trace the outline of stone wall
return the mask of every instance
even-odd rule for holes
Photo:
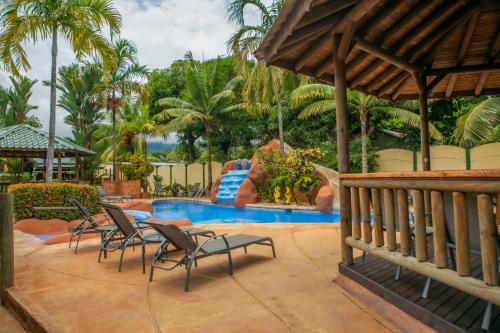
[[[105,191],[110,195],[130,195],[136,198],[142,198],[141,192],[142,192],[140,180],[130,180],[128,181],[102,181],[102,185]]]

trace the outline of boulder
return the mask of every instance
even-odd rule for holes
[[[329,183],[328,185],[325,185],[321,186],[316,197],[315,202],[316,205],[318,210],[325,213],[331,213],[333,210],[333,190]]]
[[[250,179],[245,179],[242,183],[235,198],[234,205],[237,207],[242,208],[249,204],[253,203],[257,203],[258,199],[258,194],[257,189],[254,183]]]
[[[42,220],[38,219],[23,219],[25,220],[20,220],[15,223],[14,229],[28,234],[37,235],[60,234],[69,232],[71,224],[66,221],[59,219]]]
[[[257,163],[252,165],[247,176],[256,186],[264,184],[267,182],[267,176],[261,164]]]
[[[42,244],[47,245],[59,244],[64,243],[69,243],[70,235],[69,233],[65,233],[63,234],[59,234],[52,237],[44,241]],[[83,234],[80,239],[80,241],[88,239],[91,239],[100,237],[100,234],[96,233],[94,234]]]
[[[216,199],[219,186],[222,179],[222,175],[220,175],[213,184],[211,189],[210,192],[210,199],[212,203],[216,203],[217,201],[217,199]]]
[[[138,210],[147,211],[151,213],[153,213],[153,208],[152,203],[151,201],[141,200],[131,200],[133,201],[129,201],[122,203],[116,204],[121,207],[125,210]]]
[[[258,149],[260,152],[270,152],[279,151],[280,149],[280,142],[278,139],[274,139],[270,141],[265,145],[263,146]],[[285,153],[286,154],[288,154],[290,152],[291,148],[285,141],[284,147]]]
[[[223,175],[227,173],[232,170],[235,170],[237,165],[237,162],[234,160],[224,163],[221,172],[222,176]]]
[[[164,220],[155,218],[152,218],[148,219],[148,222],[151,222],[165,224],[174,224],[178,226],[179,227],[192,226],[192,223],[189,219],[185,218],[184,218],[180,220]]]

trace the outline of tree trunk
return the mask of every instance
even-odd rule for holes
[[[366,106],[361,106],[360,109],[361,134],[362,166],[362,172],[366,174],[369,170],[368,169],[368,160],[367,147],[368,141],[367,130],[368,110],[367,112]]]
[[[58,46],[57,44],[58,28],[56,24],[52,29],[52,47],[51,51],[52,59],[51,72],[50,95],[50,106],[49,129],[49,134],[47,151],[46,162],[46,174],[45,178],[47,183],[51,183],[52,179],[54,151],[55,137],[56,115],[56,100],[57,68],[57,60]]]
[[[195,143],[196,139],[192,133],[188,131],[187,136],[188,163],[192,165],[195,161]]]
[[[211,189],[212,185],[212,146],[211,137],[212,129],[212,125],[210,121],[206,121],[205,125],[207,134],[207,156],[208,162],[207,160],[208,170],[207,174],[208,176],[208,188]]]
[[[147,193],[148,191],[147,187],[148,183],[148,176],[147,167],[148,161],[147,157],[148,151],[147,147],[146,136],[143,136],[144,146],[144,182],[143,187],[144,193]]]
[[[282,110],[281,91],[280,93],[281,87],[279,83],[278,85],[277,103],[278,113],[278,121],[279,133],[280,147],[280,151],[283,155],[285,151],[284,144],[284,138],[283,117]]]
[[[116,147],[117,143],[116,126],[116,103],[115,105],[116,99],[116,94],[115,90],[113,90],[112,95],[112,163],[113,177],[113,181],[117,180],[116,179]]]

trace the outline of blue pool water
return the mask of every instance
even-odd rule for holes
[[[217,197],[217,201],[220,202],[233,203],[236,195],[243,181],[247,178],[248,170],[234,170],[230,171],[224,175],[219,186]]]
[[[153,217],[161,219],[177,219],[188,218],[193,224],[200,223],[206,224],[223,223],[271,223],[275,222],[290,223],[338,223],[340,218],[339,212],[335,211],[330,214],[323,213],[316,211],[308,211],[296,210],[286,211],[282,209],[252,208],[244,208],[242,209],[231,206],[215,205],[210,203],[206,203],[187,201],[180,201],[165,200],[154,202],[153,207],[154,212]]]

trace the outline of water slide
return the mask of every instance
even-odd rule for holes
[[[217,198],[218,202],[230,203],[234,203],[235,198],[242,183],[246,179],[251,165],[250,161],[245,160],[245,169],[243,169],[242,164],[243,160],[238,160],[237,163],[236,170],[232,170],[225,174],[222,179],[218,189]]]

